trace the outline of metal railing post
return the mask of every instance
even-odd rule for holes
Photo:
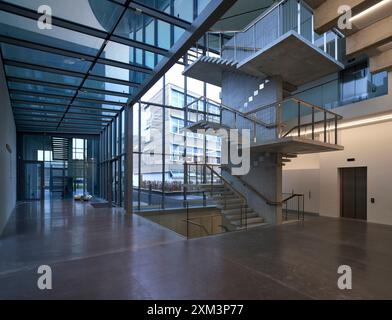
[[[285,217],[285,221],[289,220],[288,219],[288,200],[284,203],[286,204]]]
[[[327,140],[327,114],[325,110],[324,112],[324,141],[326,144]]]
[[[243,203],[241,203],[240,212],[240,222],[241,220],[240,226],[242,229],[243,225]]]
[[[300,127],[301,121],[301,106],[300,102],[296,103],[298,104],[298,129],[297,128],[298,137],[300,137],[301,131]]]
[[[234,34],[234,60],[237,61],[237,49],[236,40],[237,40],[236,38],[237,34]]]
[[[183,195],[184,205],[186,205],[187,197],[187,189],[186,185],[188,184],[188,166],[186,161],[184,161],[184,180],[183,191]]]
[[[254,52],[258,51],[256,49],[256,29],[255,25],[257,24],[253,25],[253,40]]]
[[[314,107],[312,107],[312,139],[313,141],[315,137],[314,130],[314,126],[315,114]]]
[[[189,238],[189,204],[190,203],[186,202],[186,236],[188,240]]]
[[[214,185],[213,173],[211,169],[210,172],[211,178],[210,176],[211,182],[211,196],[213,196],[213,186],[214,188],[213,183]]]
[[[336,114],[335,117],[335,129],[334,127],[335,131],[335,143],[337,146],[338,142],[338,118]]]
[[[256,114],[254,114],[253,117],[253,142],[256,143],[256,138],[257,140],[256,133]]]

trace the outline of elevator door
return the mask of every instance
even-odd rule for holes
[[[341,186],[341,217],[365,220],[367,219],[367,167],[355,167],[351,168],[340,168]]]

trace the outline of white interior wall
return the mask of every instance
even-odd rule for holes
[[[391,165],[392,153],[391,143],[392,131],[392,122],[385,122],[371,125],[353,128],[341,131],[341,135],[342,143],[345,147],[345,151],[326,153],[320,156],[320,190],[321,194],[326,195],[320,198],[320,214],[325,216],[340,217],[339,179],[338,168],[347,167],[358,167],[363,166],[367,167],[367,199],[368,197],[367,211],[368,221],[377,223],[392,224],[392,169]],[[355,158],[355,162],[348,162],[347,158]],[[373,197],[376,199],[374,204],[369,201]]]
[[[296,192],[305,194],[305,211],[318,212],[321,216],[340,217],[340,205],[339,168],[367,166],[368,170],[368,178],[367,182],[368,194],[367,216],[369,222],[388,224],[392,225],[392,149],[391,145],[392,129],[392,121],[340,130],[340,141],[346,150],[335,152],[321,153],[317,155],[309,155],[301,156],[285,166],[283,172],[283,192]],[[347,158],[355,158],[355,162],[348,162]],[[376,199],[374,204],[369,201],[372,197]],[[311,191],[312,198],[310,200],[307,192]],[[320,195],[318,200],[316,195]]]

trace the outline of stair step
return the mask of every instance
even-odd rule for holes
[[[233,193],[229,194],[214,194],[213,196],[214,200],[218,201],[221,200],[238,199],[240,199]]]
[[[285,158],[297,158],[297,154],[283,154],[282,156]]]
[[[225,205],[239,204],[243,204],[244,203],[240,200],[242,199],[230,197],[226,198],[222,197],[223,198],[216,199],[214,200],[220,204]]]
[[[244,206],[242,205],[244,204],[240,203],[226,204],[226,205],[219,203],[217,203],[217,207],[222,210],[237,209],[239,209]]]
[[[227,196],[233,195],[235,194],[231,191],[227,189],[228,190],[216,190],[216,192],[224,196],[228,195]],[[215,190],[214,191],[215,193]]]
[[[226,215],[236,215],[241,213],[241,210],[239,209],[225,209],[227,210],[222,210],[222,212]],[[244,214],[244,212],[249,213],[253,212],[253,209],[248,207],[242,209]]]
[[[249,218],[246,220],[247,226],[258,223],[264,223],[264,219],[261,217],[256,217],[252,218]],[[241,224],[241,220],[234,220],[236,221],[231,221],[232,224],[238,226]]]
[[[239,226],[235,229],[238,230],[242,230],[247,228],[248,229],[261,226],[267,225],[269,223],[264,222],[262,223],[257,223],[249,224],[245,227],[246,226],[241,227]]]
[[[248,212],[250,213],[243,214],[242,218],[240,214],[236,215],[226,215],[225,213],[225,217],[229,220],[232,221],[236,221],[238,220],[248,218],[246,219],[256,218],[260,216],[257,213],[253,212]]]

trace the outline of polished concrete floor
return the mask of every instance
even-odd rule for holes
[[[58,200],[42,204],[37,202],[19,204],[0,239],[0,299],[151,299],[357,299],[392,298],[392,227],[347,220],[320,218],[309,219],[303,223],[291,223],[276,227],[262,227],[246,231],[188,240],[152,222],[137,216],[130,218],[117,209],[94,209],[89,204]],[[337,267],[342,264],[351,265],[353,274],[353,290],[340,291],[337,287]],[[37,287],[37,267],[43,264],[51,266],[53,271],[53,290],[40,291]]]

